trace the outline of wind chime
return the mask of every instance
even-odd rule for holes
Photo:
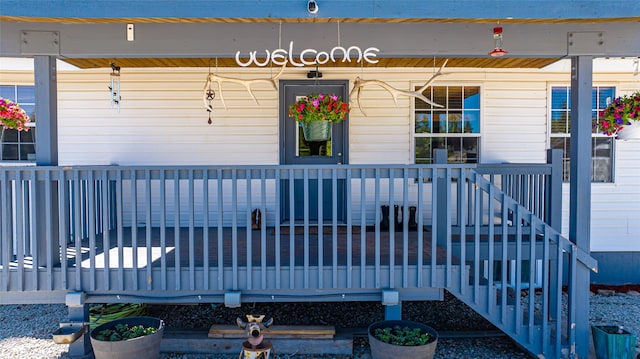
[[[110,76],[110,80],[109,89],[111,97],[111,109],[115,105],[117,108],[118,113],[120,109],[120,103],[121,99],[120,92],[120,66],[117,66],[113,63],[111,63],[112,72]]]
[[[210,126],[213,122],[211,116],[211,114],[213,110],[213,102],[215,98],[216,94],[212,87],[212,83],[211,81],[207,81],[205,92],[206,110],[208,113],[208,123]],[[211,64],[209,60],[209,73],[208,78],[212,75],[211,72]],[[217,57],[216,59],[216,68],[217,66]]]

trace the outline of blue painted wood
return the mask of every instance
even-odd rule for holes
[[[570,171],[570,197],[569,238],[579,248],[589,254],[590,249],[591,207],[591,163],[592,137],[592,86],[593,60],[591,56],[580,56],[571,58],[572,70],[571,75],[571,116]],[[589,307],[589,297],[590,269],[580,266],[575,268],[578,272],[571,272],[575,277],[574,287],[575,291],[574,304],[582,310]],[[588,316],[577,316],[575,330],[576,350],[579,357],[586,357],[589,352],[589,339],[590,329]],[[571,264],[573,267],[574,253],[570,253],[572,260]],[[570,306],[569,311],[573,314],[575,309]]]
[[[0,231],[0,303],[32,301],[46,301],[64,300],[65,290],[87,291],[92,302],[146,301],[174,303],[223,302],[225,291],[235,287],[246,301],[345,300],[380,300],[381,289],[396,287],[404,300],[431,298],[433,290],[447,289],[488,319],[533,354],[554,357],[578,340],[578,329],[561,328],[560,305],[554,305],[558,321],[531,316],[533,291],[528,292],[529,304],[519,303],[520,295],[506,296],[508,265],[513,265],[515,278],[509,289],[519,294],[534,282],[538,258],[543,262],[543,284],[537,291],[543,297],[541,313],[551,313],[553,302],[561,300],[561,289],[550,290],[550,263],[555,257],[559,262],[555,285],[565,276],[570,280],[570,321],[584,314],[578,304],[577,269],[594,266],[593,259],[474,169],[475,165],[439,165],[259,166],[132,167],[84,166],[69,168],[40,166],[0,168],[0,201],[12,210],[1,212]],[[356,188],[346,187],[357,199],[356,183],[361,184],[360,204],[349,207],[348,226],[339,228],[334,215],[330,224],[311,224],[307,217],[300,233],[294,225],[281,242],[280,226],[270,227],[268,236],[265,228],[249,229],[250,212],[260,197],[259,206],[267,206],[263,214],[277,213],[278,186],[284,180],[310,182],[315,180],[321,194],[323,180],[344,180]],[[30,228],[36,219],[28,211],[39,199],[23,190],[39,182],[58,185],[61,195],[55,207],[73,209],[62,211],[61,221],[76,220],[61,235],[89,233],[87,238],[75,237],[72,245],[61,244],[62,251],[73,255],[58,267],[44,268],[34,275],[28,258],[43,244],[28,238],[29,232],[2,226],[7,216],[16,215],[21,228]],[[416,200],[417,213],[423,213],[429,204],[437,217],[437,192],[456,193],[458,205],[451,207],[451,218],[440,224],[432,220],[432,236],[410,232],[406,223],[385,233],[379,229],[379,206],[382,197],[406,210],[408,200]],[[114,182],[117,223],[113,240],[105,242],[97,228],[110,231],[109,225],[94,226],[97,217],[112,212],[97,206],[110,206],[111,200],[97,200],[98,188],[109,188],[108,182]],[[135,268],[133,259],[122,255],[136,247],[149,259],[151,248],[158,245],[165,254],[149,268]],[[111,250],[119,254],[118,265],[105,269],[106,277],[99,275],[98,256]],[[217,188],[217,194],[201,197],[212,208],[207,215],[197,210],[196,188]],[[471,224],[459,233],[467,233],[473,240],[467,245],[460,245],[452,229],[466,218]],[[205,260],[195,248],[205,228],[210,241]],[[417,238],[424,238],[424,252],[419,263],[412,254]],[[157,217],[161,213],[164,220],[156,219],[157,226],[138,226],[137,219]],[[356,223],[355,218],[366,218],[372,209],[376,212],[375,223]],[[438,235],[435,230],[447,233],[445,246],[436,246]],[[388,245],[390,232],[403,248]],[[358,240],[354,228],[364,229],[365,236]],[[506,236],[512,236],[509,248],[501,244]],[[268,249],[269,255],[257,255],[258,247]],[[10,249],[16,234],[16,259]],[[537,180],[532,176],[521,180],[533,185]],[[317,257],[312,253],[317,248],[324,248]],[[24,290],[36,293],[24,299]],[[564,348],[560,338],[571,339]],[[222,203],[223,194],[233,203]],[[3,198],[17,198],[14,205]],[[493,262],[499,263],[501,270],[493,269]],[[9,262],[16,265],[10,270],[6,269]],[[445,180],[428,182],[439,176]],[[432,196],[419,194],[431,190]],[[565,256],[570,266],[562,265]],[[258,186],[263,193],[255,195]],[[140,243],[130,243],[136,237]],[[158,189],[151,188],[158,181]]]
[[[284,18],[416,18],[486,18],[490,19],[519,18],[551,18],[555,19],[625,17],[640,13],[640,6],[634,0],[622,0],[619,6],[614,7],[588,0],[546,1],[541,2],[533,0],[501,0],[478,1],[471,0],[457,1],[439,0],[431,1],[409,0],[318,0],[318,13],[312,16],[308,13],[306,1],[278,0],[257,1],[245,0],[228,1],[224,0],[211,0],[206,2],[195,0],[185,0],[178,2],[160,2],[148,0],[131,1],[117,0],[97,2],[88,0],[60,1],[51,2],[46,0],[1,0],[2,15],[44,17],[131,18],[141,17],[184,18],[199,18],[215,16],[220,18],[233,17],[249,18],[254,17],[271,19]]]

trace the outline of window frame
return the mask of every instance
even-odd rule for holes
[[[21,107],[29,106],[33,108],[32,112],[27,114],[31,117],[31,121],[26,125],[31,133],[32,141],[28,142],[21,139],[21,133],[17,131],[17,137],[15,143],[14,141],[8,142],[12,145],[16,145],[19,158],[23,147],[24,146],[33,145],[33,152],[27,152],[25,155],[33,157],[30,159],[4,159],[3,150],[4,152],[4,142],[0,140],[0,163],[20,163],[27,164],[36,162],[36,143],[35,130],[36,126],[35,109],[36,105],[35,96],[35,84],[11,83],[0,83],[0,86],[5,87],[13,87],[13,93],[12,97],[7,99],[17,103]],[[18,101],[19,87],[29,88],[33,91],[34,97],[32,102]]]
[[[548,97],[547,120],[547,147],[552,149],[552,138],[566,138],[570,139],[570,121],[567,133],[552,132],[553,116],[553,88],[564,88],[569,90],[568,97],[569,101],[571,96],[570,92],[571,88],[571,84],[561,83],[549,83],[547,91]],[[615,183],[615,166],[616,158],[615,154],[616,142],[613,138],[592,130],[591,138],[593,143],[597,139],[609,139],[611,143],[610,170],[610,179],[606,181],[595,181],[593,147],[592,150],[591,162],[592,164],[591,183],[608,184]],[[597,84],[592,84],[592,91],[601,88],[612,88],[614,92],[612,100],[618,96],[619,88],[619,84],[611,83],[599,83]],[[565,154],[563,150],[563,183],[569,183],[570,179],[569,175],[565,178],[564,173],[566,167],[570,166],[570,160],[569,156],[565,157]],[[596,114],[600,111],[592,107],[591,112],[595,110]],[[571,113],[570,105],[566,112]]]
[[[476,162],[447,162],[450,163],[468,163],[477,164],[481,163],[483,143],[484,123],[483,119],[484,115],[483,97],[484,91],[483,84],[470,82],[456,83],[447,82],[445,83],[432,84],[427,88],[438,87],[455,87],[468,88],[473,87],[478,89],[479,99],[479,108],[474,110],[478,110],[479,132],[475,133],[467,133],[463,132],[457,133],[440,133],[426,132],[420,133],[416,132],[417,113],[421,110],[416,109],[416,99],[412,99],[410,104],[411,114],[411,119],[410,123],[411,129],[411,139],[410,143],[411,149],[411,160],[413,164],[417,163],[416,158],[416,140],[419,138],[452,138],[459,139],[468,138],[477,139],[477,147]],[[424,83],[419,83],[415,81],[411,81],[410,86],[414,90],[424,85]],[[445,105],[444,109],[448,109]]]

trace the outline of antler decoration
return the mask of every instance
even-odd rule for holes
[[[218,92],[224,108],[227,110],[226,104],[222,92],[222,82],[229,82],[239,84],[245,86],[254,101],[259,105],[258,101],[251,89],[251,85],[258,83],[266,83],[272,85],[275,90],[278,90],[278,83],[277,81],[284,71],[286,64],[286,62],[277,74],[273,77],[266,79],[252,79],[246,80],[237,78],[225,77],[214,74],[208,74],[203,93],[203,99],[205,107],[209,112],[213,111],[213,105],[208,102],[210,87],[212,82],[216,82],[218,86]]]
[[[363,80],[358,76],[354,81],[354,86],[349,95],[350,98],[353,98],[354,93],[357,93],[358,106],[361,112],[366,116],[367,116],[361,105],[360,95],[362,87],[369,85],[377,85],[388,91],[393,97],[395,105],[398,106],[397,99],[398,95],[403,95],[417,98],[435,107],[442,108],[443,106],[435,103],[426,97],[421,93],[428,88],[430,84],[434,81],[436,77],[447,74],[441,72],[449,60],[447,58],[440,68],[421,88],[415,91],[397,89],[385,82],[378,80]]]

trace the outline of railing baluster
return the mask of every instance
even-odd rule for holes
[[[238,198],[237,194],[238,190],[237,182],[238,178],[236,169],[231,169],[231,232],[232,269],[232,290],[238,290],[239,286],[239,279],[238,238],[237,226],[238,222],[237,215],[238,206],[237,202]]]
[[[102,217],[101,226],[102,242],[103,270],[102,276],[104,284],[102,290],[111,290],[109,265],[110,255],[109,257],[110,243],[110,221],[109,216],[111,212],[111,205],[109,185],[108,172],[102,169],[100,179],[101,188],[100,199],[100,203],[105,207],[101,213]],[[61,200],[66,198],[60,191],[59,195]],[[59,216],[63,217],[63,212],[59,211]],[[60,171],[60,175],[63,176],[64,172]],[[61,217],[60,226],[63,222]],[[65,241],[62,237],[61,243]]]
[[[323,226],[324,218],[324,204],[322,199],[324,198],[324,185],[323,187],[324,178],[323,169],[318,170],[317,188],[318,198],[317,202],[318,220],[317,228],[318,234],[317,250],[318,268],[318,288],[324,288],[324,278],[323,274],[324,270],[324,230]]]
[[[310,237],[309,230],[309,209],[310,205],[309,194],[309,168],[304,168],[303,173],[303,188],[304,194],[303,217],[303,288],[308,289],[309,287],[309,235]],[[317,203],[322,201],[322,197],[320,197],[320,193],[318,193]]]
[[[501,197],[503,197],[501,210],[502,214],[501,223],[502,228],[501,235],[501,258],[500,262],[501,274],[501,293],[500,302],[502,306],[501,309],[501,320],[503,324],[507,324],[507,300],[508,272],[509,261],[507,257],[508,253],[509,240],[508,233],[508,222],[509,206],[512,202],[508,200],[506,194]]]
[[[495,227],[494,223],[495,213],[495,207],[494,202],[495,196],[494,187],[490,186],[488,193],[488,206],[487,210],[488,226],[487,242],[488,248],[488,260],[487,276],[488,280],[487,287],[488,288],[487,295],[487,313],[492,314],[495,304],[494,277],[494,271],[495,257],[494,253],[495,235]]]
[[[374,277],[375,275],[374,284],[374,288],[381,288],[381,259],[380,236],[380,218],[379,214],[380,202],[380,192],[381,188],[380,179],[380,169],[376,167],[375,172],[375,199],[376,217],[375,244],[374,242],[375,250],[375,256],[374,258],[375,264]],[[389,207],[391,211],[391,204]],[[389,226],[391,227],[391,223]]]
[[[294,170],[292,167],[289,171],[289,241],[289,288],[294,290],[295,286],[295,222],[296,218],[295,213],[296,209],[295,202],[295,192],[296,182],[295,177]]]
[[[75,208],[74,215],[72,218],[74,218],[73,232],[75,235],[73,239],[75,250],[75,260],[74,267],[76,284],[74,289],[77,291],[82,291],[81,269],[82,255],[82,236],[81,238],[82,230],[82,223],[80,217],[81,217],[82,207],[80,199],[81,183],[78,169],[74,169],[73,176],[73,187],[74,192],[73,203],[73,208]],[[122,252],[120,252],[120,269],[122,266]],[[122,282],[124,282],[124,276],[122,276]],[[121,268],[121,274],[123,275],[123,270]]]
[[[216,170],[217,188],[217,205],[216,210],[218,215],[217,218],[217,259],[218,263],[217,274],[218,290],[222,290],[225,289],[225,276],[224,270],[225,266],[224,259],[224,250],[225,252],[223,235],[224,217],[224,210],[223,187],[224,183],[223,178],[223,170]]]
[[[474,230],[474,259],[473,268],[474,274],[473,283],[473,292],[474,290],[473,299],[475,304],[478,305],[479,297],[480,268],[480,238],[481,216],[482,209],[481,204],[482,192],[476,183],[474,186],[474,223],[475,221]],[[479,176],[481,175],[475,174],[476,181]]]
[[[541,352],[547,354],[549,350],[549,324],[548,320],[549,316],[549,297],[550,293],[549,289],[550,281],[550,254],[549,241],[550,231],[548,226],[545,226],[543,236],[542,272],[542,290],[541,294],[542,300],[542,345]]]
[[[27,237],[29,239],[30,249],[32,260],[32,290],[38,290],[38,268],[41,262],[39,246],[42,239],[39,239],[36,233],[36,218],[38,217],[36,213],[37,203],[43,200],[38,196],[42,195],[45,196],[44,190],[40,192],[40,188],[44,189],[44,183],[42,187],[36,178],[36,170],[31,171],[31,178],[27,183],[25,188],[28,194],[28,212],[26,217],[28,230]],[[48,264],[51,264],[50,261],[45,259]]]
[[[13,239],[11,224],[11,210],[13,207],[12,200],[11,182],[8,178],[8,171],[4,170],[0,172],[0,256],[0,264],[2,264],[2,276],[0,279],[0,287],[4,291],[8,291],[10,287],[9,268],[10,270],[12,251],[12,237]]]
[[[275,198],[276,202],[275,211],[275,224],[274,222],[275,230],[275,289],[282,289],[281,280],[281,225],[280,227],[281,219],[281,210],[280,203],[283,202],[282,198],[283,194],[281,174],[286,170],[282,169],[275,169]]]
[[[167,205],[166,190],[166,170],[162,169],[160,172],[159,184],[160,224],[160,244],[162,256],[161,257],[161,267],[160,271],[161,279],[161,289],[164,291],[168,290],[168,273],[167,256],[166,229],[167,225],[166,220],[167,213],[166,212]]]
[[[53,266],[58,263],[58,252],[54,258],[53,251],[53,244],[54,238],[57,234],[54,231],[52,216],[47,215],[45,219],[45,229],[46,237],[45,250],[47,261],[46,270],[47,274],[46,281],[46,289],[50,290],[54,290],[53,277]],[[45,201],[45,208],[55,210],[52,201],[52,197],[55,192],[51,178],[51,171],[44,171]],[[59,200],[59,198],[57,197],[53,199]],[[56,252],[60,249],[56,248]],[[59,241],[55,242],[59,244]]]
[[[535,215],[529,215],[530,220],[529,237],[529,245],[530,249],[529,256],[529,289],[528,293],[529,301],[528,305],[529,315],[529,319],[528,323],[529,329],[529,343],[533,343],[534,337],[534,309],[535,299],[536,277],[537,273],[536,268],[537,261],[536,256],[536,227],[537,221]]]
[[[466,170],[462,168],[459,173],[457,184],[458,196],[458,225],[460,228],[460,260],[459,264],[460,268],[460,293],[465,296],[469,280],[466,274],[465,268],[466,266],[466,228],[467,224],[466,211],[468,195],[465,191],[467,178]]]
[[[408,280],[408,261],[409,263],[408,254],[409,239],[408,236],[409,232],[408,228],[409,208],[409,201],[408,190],[409,192],[408,168],[406,167],[402,169],[403,173],[403,212],[402,219],[403,233],[402,264],[402,286],[406,288],[409,285]]]
[[[438,234],[441,229],[438,222],[439,215],[439,207],[438,194],[441,189],[439,187],[439,178],[441,174],[441,168],[435,168],[432,173],[431,179],[432,191],[432,220],[431,243],[431,253],[430,251],[431,259],[431,270],[430,287],[441,287],[437,280],[437,275],[438,271],[437,264],[437,254]]]
[[[261,209],[261,219],[260,223],[261,243],[261,289],[266,289],[268,284],[267,279],[267,221],[268,217],[267,206],[267,199],[266,194],[267,190],[266,185],[266,171],[263,167],[260,171],[260,185],[261,199],[259,208]],[[275,223],[276,226],[279,226],[279,223]]]
[[[180,184],[180,174],[178,169],[173,170],[174,198],[174,221],[173,225],[174,233],[175,260],[174,267],[175,290],[182,290],[181,277],[181,272],[182,268],[181,261],[181,245],[180,241],[181,227],[181,207]]]
[[[367,232],[366,234],[367,223],[366,206],[367,202],[366,181],[367,180],[366,171],[364,168],[360,170],[360,218],[360,288],[366,288],[366,268]],[[378,213],[378,206],[374,206],[374,211]],[[375,225],[379,227],[379,224]]]
[[[523,318],[521,314],[521,301],[522,279],[522,266],[523,262],[522,255],[522,242],[523,244],[522,235],[522,213],[519,206],[516,209],[514,216],[514,223],[516,227],[516,256],[515,291],[516,295],[515,306],[515,313],[517,313],[515,323],[515,333],[519,335],[522,325]],[[529,314],[533,316],[533,313]]]
[[[389,198],[390,215],[389,236],[389,248],[388,252],[389,268],[389,276],[388,280],[389,284],[389,288],[395,288],[395,230],[396,222],[395,211],[396,207],[395,198],[395,169],[390,167],[389,174],[388,182]]]
[[[423,168],[417,168],[416,181],[417,188],[416,199],[416,214],[415,212],[417,226],[416,241],[417,248],[416,265],[416,281],[415,286],[421,289],[424,285],[423,281],[424,253],[423,255],[424,245],[423,241],[424,239],[423,215],[422,214],[423,208],[424,194],[423,175],[424,177]]]
[[[446,275],[445,281],[448,288],[452,286],[452,250],[452,220],[449,214],[446,218],[445,230],[446,242]],[[446,203],[448,208],[451,209],[452,197],[451,198],[452,179],[452,175],[451,168],[447,167],[446,170]]]
[[[153,259],[152,252],[153,248],[152,237],[152,228],[153,224],[152,209],[153,202],[152,201],[152,186],[151,173],[149,169],[144,171],[145,191],[145,220],[146,224],[145,228],[146,262],[146,276],[147,290],[151,290],[153,287],[153,276],[152,267]]]
[[[555,300],[558,304],[562,304],[562,294],[563,272],[564,265],[563,260],[563,250],[559,240],[559,236],[556,236],[557,250],[556,249],[557,263],[557,268],[560,269],[556,271],[556,279],[555,284],[557,287],[555,290],[556,297]],[[562,328],[562,305],[556,305],[555,322],[555,332],[554,336],[555,352],[555,357],[560,358],[562,346],[561,345],[561,340],[563,335]]]
[[[332,191],[331,195],[332,211],[332,241],[333,245],[332,249],[333,265],[333,288],[338,288],[339,284],[338,279],[338,239],[337,235],[338,209],[337,205],[338,199],[337,200],[338,187],[337,172],[335,166],[331,171],[331,187]]]
[[[568,262],[569,270],[568,301],[568,314],[567,323],[569,323],[568,328],[568,343],[572,351],[569,356],[576,354],[573,351],[575,350],[576,336],[576,304],[577,288],[578,284],[576,271],[577,267],[577,246],[572,244],[570,247],[569,258],[568,257],[569,263]]]
[[[347,243],[346,248],[347,248],[346,259],[346,272],[347,277],[346,288],[353,288],[353,264],[352,260],[353,256],[353,245],[352,230],[353,226],[352,219],[352,207],[348,206],[345,210],[347,211],[346,226],[347,233],[346,234],[347,238],[346,239]],[[345,187],[346,197],[346,203],[352,204],[352,188],[351,184],[352,176],[351,169],[348,168],[346,171]]]
[[[195,216],[195,206],[194,201],[195,197],[194,186],[194,170],[189,168],[188,173],[188,239],[189,247],[188,251],[189,259],[189,271],[190,275],[189,278],[189,282],[190,290],[195,290],[195,222],[194,224]]]
[[[22,174],[21,172],[20,175],[14,182],[14,192],[16,204],[15,216],[14,221],[15,219],[15,253],[17,260],[18,279],[17,284],[17,288],[20,292],[24,290],[25,256],[25,248],[24,217],[25,210],[24,205],[25,204]]]
[[[94,175],[94,171],[90,170],[87,173],[87,207],[89,210],[87,213],[87,218],[89,241],[89,284],[90,290],[96,290],[96,229],[95,225],[97,220],[96,215],[96,211],[92,210],[96,207],[95,198],[96,184]],[[49,195],[45,196],[49,198]],[[46,208],[50,208],[48,205]]]
[[[136,170],[132,169],[130,172],[130,187],[131,195],[130,193],[131,221],[130,231],[131,235],[131,260],[132,262],[131,266],[132,286],[133,290],[138,290],[138,242],[137,244],[138,236],[138,204],[137,177]]]
[[[246,226],[245,224],[246,242],[246,281],[247,289],[249,290],[253,289],[252,272],[253,245],[252,226],[252,218],[251,220],[252,212],[252,188],[251,171],[247,170],[245,174],[246,186],[245,194],[246,200],[245,218]]]
[[[202,205],[203,217],[202,231],[203,251],[202,255],[203,263],[203,278],[202,289],[206,291],[210,290],[210,276],[209,278],[210,270],[209,255],[210,251],[209,244],[209,223],[210,219],[209,206],[209,170],[205,168],[202,172],[202,183],[203,188],[202,192],[203,206]]]

